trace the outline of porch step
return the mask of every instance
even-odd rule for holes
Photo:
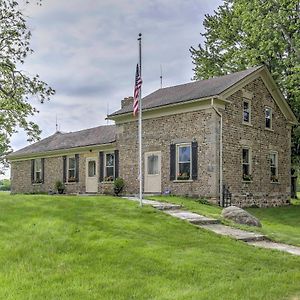
[[[193,224],[198,225],[218,224],[220,223],[220,221],[216,219],[206,217],[192,212],[181,210],[169,210],[171,211],[166,211],[166,213],[174,217],[185,220]]]
[[[262,241],[268,239],[263,235],[258,233],[246,231],[230,227],[225,225],[219,224],[210,224],[208,225],[199,225],[199,227],[212,231],[216,233],[224,236],[228,236],[237,240],[247,242]]]

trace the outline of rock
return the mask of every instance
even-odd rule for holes
[[[223,209],[222,211],[222,215],[225,219],[229,219],[237,223],[252,226],[260,227],[262,226],[259,220],[246,211],[238,207],[234,206],[230,206],[228,207]]]

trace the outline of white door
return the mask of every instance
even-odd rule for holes
[[[153,152],[149,152],[145,153],[145,175],[144,192],[147,193],[161,193],[161,152],[159,151],[155,151]]]
[[[89,193],[94,193],[98,192],[98,184],[97,159],[95,158],[87,158],[86,161],[86,192]]]

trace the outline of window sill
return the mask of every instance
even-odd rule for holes
[[[65,185],[73,185],[79,183],[75,181],[70,181],[72,182],[65,182]]]
[[[243,121],[242,124],[248,126],[253,127],[253,124],[249,123]]]
[[[274,129],[269,128],[265,128],[266,131],[274,132]]]
[[[190,179],[188,180],[173,180],[174,183],[190,183],[195,181],[191,179]]]
[[[39,183],[32,183],[33,186],[38,186],[44,184],[41,182]]]
[[[113,181],[102,181],[101,184],[113,184],[115,182]]]
[[[280,182],[271,181],[270,183],[273,184],[280,184]]]
[[[242,183],[253,183],[253,180],[242,180]]]

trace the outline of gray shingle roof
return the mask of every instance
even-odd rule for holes
[[[12,158],[16,156],[20,156],[41,153],[57,150],[72,149],[72,148],[88,146],[106,144],[110,143],[115,142],[116,138],[116,130],[115,125],[110,125],[106,126],[100,126],[79,131],[67,133],[56,132],[56,133],[42,140],[10,154],[8,157],[8,159]]]
[[[183,102],[219,95],[220,94],[252,73],[259,69],[264,67],[260,66],[259,67],[255,67],[242,71],[218,77],[205,80],[196,81],[188,83],[170,87],[160,89],[150,94],[142,99],[142,105],[143,109],[148,109]],[[115,112],[107,117],[115,116],[132,112],[132,105],[129,105]]]

